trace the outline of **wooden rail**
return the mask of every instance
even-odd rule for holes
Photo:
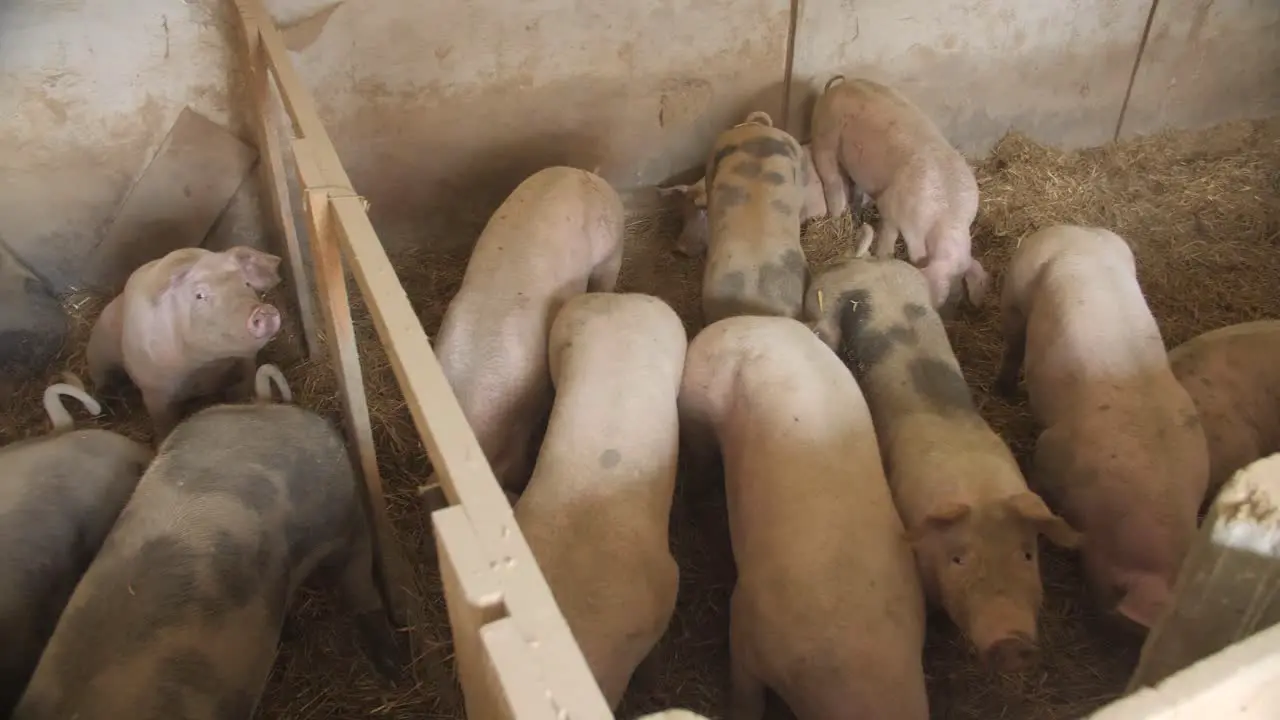
[[[346,269],[354,276],[449,505],[431,514],[454,643],[457,670],[466,700],[467,718],[590,720],[613,717],[514,519],[511,508],[464,417],[416,315],[366,214],[366,203],[353,188],[309,94],[294,69],[280,33],[259,0],[235,0],[243,32],[244,65],[250,77],[248,97],[261,153],[260,169],[273,224],[283,241],[310,354],[318,358],[320,348],[315,306],[321,307],[330,359],[338,379],[348,441],[357,454],[384,587],[398,621],[413,624],[421,614],[413,591],[412,572],[387,518],[383,488],[377,464],[346,283]],[[295,226],[281,138],[271,100],[274,85],[288,117],[290,143],[309,227],[305,233]],[[310,254],[317,296],[313,296],[305,259]]]

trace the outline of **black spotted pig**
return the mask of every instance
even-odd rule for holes
[[[138,388],[154,426],[157,445],[180,419],[184,401],[226,391],[229,378],[238,373],[237,400],[250,396],[258,351],[278,333],[282,321],[277,307],[261,301],[259,295],[278,285],[280,258],[242,245],[218,253],[200,248],[182,248],[143,265],[131,274],[122,292],[107,305],[93,327],[87,349],[90,377],[100,390],[116,369],[123,369]]]
[[[696,257],[702,254],[707,246],[708,233],[706,181],[705,176],[692,185],[679,185],[657,189],[660,197],[676,196],[682,215],[682,230],[675,246],[676,252],[689,257]],[[800,177],[804,198],[800,215],[800,222],[827,216],[827,204],[822,183],[813,168],[810,144],[802,144]],[[857,205],[860,209],[870,201],[865,195],[859,192]],[[853,192],[846,179],[846,193]]]
[[[803,201],[802,155],[799,144],[790,134],[773,127],[769,115],[759,111],[751,113],[744,122],[719,134],[707,164],[706,180],[709,196],[709,238],[702,287],[703,320],[705,325],[735,314],[772,315],[799,318],[808,268],[800,241],[800,220]]]
[[[510,493],[518,493],[527,483],[538,449],[538,438],[551,407],[551,383],[547,366],[547,337],[555,315],[566,300],[584,292],[612,292],[622,263],[624,214],[620,196],[603,178],[587,171],[566,167],[549,167],[526,178],[496,210],[476,243],[459,289],[446,310],[433,347],[459,404],[500,484]]]
[[[856,382],[839,360],[799,321],[784,317],[740,316],[719,321],[703,329],[689,345],[679,399],[680,419],[690,438],[715,444],[723,458],[731,540],[738,574],[730,605],[730,701],[726,716],[735,720],[761,720],[765,709],[765,686],[774,689],[800,720],[926,720],[929,714],[921,658],[925,631],[924,600],[911,553],[882,468],[872,419]]]
[[[684,327],[675,312],[660,299],[644,294],[588,293],[565,302],[554,321],[549,335],[549,363],[555,394],[553,410],[531,480],[514,508],[515,517],[607,701],[616,709],[636,669],[663,635],[675,609],[679,573],[669,548],[669,520],[676,477],[679,440],[677,401],[687,342]]]
[[[1236,471],[1259,459],[1280,451],[1280,320],[1262,320],[1223,327],[1201,334],[1168,352],[1172,372],[1193,399],[1206,438],[1210,462],[1210,473],[1206,499],[1212,499]]]
[[[926,591],[968,637],[985,663],[999,670],[1014,671],[1031,663],[1037,655],[1037,627],[1043,592],[1038,563],[1038,534],[1060,546],[1073,547],[1079,535],[1030,490],[1010,449],[978,413],[937,311],[930,307],[927,281],[915,267],[895,259],[849,259],[836,264],[815,278],[806,298],[806,313],[817,335],[842,357],[866,394],[896,505],[909,531]]]
[[[845,172],[852,181],[855,193],[870,195],[880,214],[875,255],[883,259],[892,258],[900,235],[906,245],[908,258],[927,277],[932,307],[948,306],[956,281],[962,278],[971,304],[981,306],[988,286],[988,275],[979,261],[971,256],[972,244],[970,229],[978,211],[979,192],[972,168],[922,111],[897,90],[861,77],[846,81],[838,74],[828,82],[815,106],[812,118],[812,150],[814,167],[825,189],[827,210],[835,217],[844,212],[847,202]]]
[[[1006,396],[1013,393],[1023,363],[1031,411],[1042,428],[1034,453],[1034,479],[1084,537],[1081,549],[1085,573],[1102,607],[1149,628],[1171,600],[1172,587],[1197,528],[1197,509],[1205,493],[1209,472],[1208,450],[1193,401],[1172,373],[1161,334],[1138,283],[1134,255],[1124,239],[1103,228],[1060,225],[1044,228],[1022,239],[1005,271],[1001,301],[1006,348],[997,386]]]
[[[212,406],[193,414],[170,432],[70,599],[14,713],[14,720],[114,720],[125,717],[146,720],[245,719],[252,717],[271,670],[286,612],[296,587],[319,570],[338,586],[374,666],[385,675],[395,675],[403,658],[373,576],[371,541],[348,454],[339,435],[324,418],[297,406],[262,403]]]
[[[8,718],[31,674],[74,587],[91,562],[152,457],[151,449],[110,431],[98,429],[74,429],[71,417],[61,404],[61,396],[75,397],[96,417],[102,409],[96,400],[84,392],[78,379],[69,375],[66,383],[53,384],[45,391],[44,404],[53,426],[53,433],[0,448],[0,579],[0,717]]]

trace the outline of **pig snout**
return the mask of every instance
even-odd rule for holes
[[[1039,659],[1039,650],[1033,638],[1022,632],[1015,632],[1009,636],[996,641],[982,652],[982,661],[989,668],[999,672],[1015,672],[1033,665]]]
[[[969,632],[984,665],[998,672],[1014,672],[1027,668],[1039,659],[1039,651],[1036,639],[1036,614],[1033,609],[1007,598],[995,597],[978,600],[971,621]]]
[[[250,334],[257,339],[263,339],[272,337],[278,332],[281,326],[281,318],[279,310],[275,306],[268,304],[259,304],[250,313],[247,324]]]

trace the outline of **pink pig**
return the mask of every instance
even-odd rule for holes
[[[179,249],[134,270],[121,293],[106,306],[93,328],[87,350],[90,376],[95,385],[102,388],[113,371],[122,368],[139,389],[154,426],[155,442],[162,440],[180,419],[183,401],[224,390],[232,373],[239,370],[238,388],[247,397],[251,394],[257,352],[279,332],[282,317],[275,306],[260,301],[259,294],[279,284],[279,257],[239,245],[219,253],[195,247]]]

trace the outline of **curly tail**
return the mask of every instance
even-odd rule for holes
[[[823,88],[823,93],[826,93],[834,84],[841,83],[845,81],[845,76],[838,74],[830,78],[827,82]]]
[[[61,398],[65,396],[71,397],[79,401],[91,415],[95,417],[101,414],[102,410],[100,403],[85,391],[82,381],[75,375],[69,372],[63,372],[62,377],[64,381],[50,385],[44,392],[43,403],[46,412],[53,426],[54,432],[60,432],[74,428],[73,418],[63,405]]]
[[[773,122],[770,115],[763,111],[753,111],[747,115],[742,124],[753,123],[769,127],[773,127]]]
[[[282,373],[277,366],[266,362],[258,368],[255,377],[255,394],[258,402],[272,402],[271,384],[274,383],[284,403],[292,403],[292,393]]]

